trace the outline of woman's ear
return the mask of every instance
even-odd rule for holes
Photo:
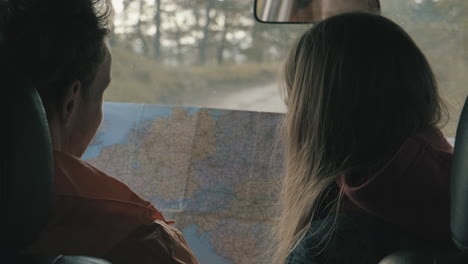
[[[66,87],[66,91],[64,96],[63,99],[60,110],[60,120],[64,123],[68,123],[69,121],[72,117],[76,110],[76,109],[80,102],[81,98],[81,82],[77,80],[76,80]]]

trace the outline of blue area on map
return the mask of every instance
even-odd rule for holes
[[[159,117],[166,119],[172,115],[173,107],[165,105],[152,105],[132,103],[121,103],[105,102],[103,106],[103,112],[105,113],[103,122],[95,138],[85,153],[82,159],[90,159],[98,157],[100,155],[102,148],[118,144],[127,144],[129,139],[128,136],[131,130],[139,126],[141,121],[153,120]],[[182,107],[191,115],[196,114],[201,109],[194,107]]]
[[[208,109],[208,112],[213,119],[217,121],[221,116],[225,115],[231,111],[227,110],[211,109]]]
[[[125,144],[129,141],[128,135],[132,128],[134,128],[136,124],[138,115],[141,110],[142,104],[120,103],[114,103],[106,102],[103,107],[104,115],[104,119],[97,135],[85,153],[83,159],[88,159],[95,158],[99,156],[103,147],[110,146],[117,144]],[[118,120],[118,122],[114,121]]]
[[[175,199],[168,200],[163,198],[162,197],[157,195],[152,195],[154,196],[145,196],[145,198],[158,208],[158,209],[162,211],[171,210],[180,210],[182,207],[184,199],[183,198]]]
[[[173,110],[171,106],[157,105],[142,105],[142,109],[140,113],[139,114],[139,121],[152,120],[153,120],[159,117],[162,118],[166,119],[170,117],[171,115]]]
[[[228,264],[234,263],[226,258],[225,258],[218,255],[212,248],[210,238],[210,234],[206,232],[200,234],[197,232],[198,226],[196,225],[192,225],[182,230],[181,230],[185,237],[189,246],[192,250],[200,263],[205,263]]]

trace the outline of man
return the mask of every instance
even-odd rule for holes
[[[31,253],[48,254],[81,255],[100,257],[115,263],[198,263],[180,231],[170,226],[159,211],[148,202],[130,190],[127,186],[86,163],[80,159],[96,132],[102,120],[103,95],[111,80],[110,74],[112,57],[106,38],[109,31],[108,24],[113,10],[108,0],[0,0],[0,21],[6,22],[0,32],[4,47],[8,52],[4,55],[10,64],[8,73],[15,76],[11,78],[33,85],[39,93],[46,110],[54,153],[54,163],[55,171],[53,204],[48,223],[37,241],[24,251]]]

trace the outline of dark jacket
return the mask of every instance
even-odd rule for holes
[[[442,245],[426,241],[403,230],[367,214],[356,214],[340,214],[337,219],[336,230],[323,243],[322,239],[330,229],[332,218],[330,217],[316,221],[312,224],[312,228],[308,232],[297,248],[289,255],[286,264],[372,264],[376,264],[386,256],[400,250],[413,250],[417,252],[434,252],[434,250],[453,250],[452,244]]]
[[[450,202],[449,198],[450,172],[453,149],[438,129],[432,128],[407,139],[398,151],[381,170],[373,175],[364,175],[363,181],[358,182],[351,180],[350,175],[343,175],[337,179],[335,188],[342,191],[344,195],[335,231],[330,237],[327,244],[319,243],[330,228],[332,217],[328,216],[313,222],[305,237],[300,244],[289,256],[285,263],[377,263],[385,256],[399,249],[414,249],[451,248],[449,222]]]

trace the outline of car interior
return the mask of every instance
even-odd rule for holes
[[[0,197],[0,205],[5,212],[2,218],[2,237],[1,250],[5,263],[60,264],[103,264],[111,262],[101,259],[84,256],[44,256],[25,254],[21,250],[28,247],[40,234],[47,220],[53,189],[53,178],[52,151],[46,116],[39,96],[34,87],[22,87],[12,99],[11,110],[15,116],[6,125],[12,129],[9,142],[18,142],[14,145],[7,143],[1,166]],[[466,98],[458,123],[454,148],[454,160],[451,173],[451,229],[453,242],[457,249],[449,252],[443,250],[437,251],[413,251],[409,249],[404,249],[393,253],[381,260],[380,264],[459,263],[468,263],[468,136],[468,98]]]

